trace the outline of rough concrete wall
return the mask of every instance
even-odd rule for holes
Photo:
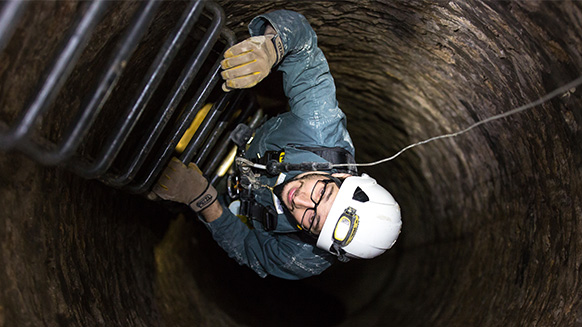
[[[0,270],[0,326],[74,325],[172,325],[299,325],[490,326],[582,326],[581,277],[582,115],[580,89],[572,90],[532,110],[482,126],[454,139],[438,141],[410,150],[391,162],[366,170],[394,193],[403,210],[404,230],[396,247],[379,259],[339,266],[319,277],[298,283],[259,278],[226,258],[191,217],[171,219],[171,214],[140,198],[109,189],[97,182],[82,180],[59,169],[42,168],[16,154],[2,154],[0,162],[2,181],[0,191],[0,259],[5,268]],[[582,4],[576,1],[448,2],[408,1],[275,2],[221,1],[230,25],[242,39],[246,34],[245,26],[255,14],[282,7],[302,12],[314,26],[336,81],[339,103],[348,116],[348,125],[357,148],[357,161],[366,162],[390,156],[404,146],[443,133],[454,132],[484,118],[510,110],[534,100],[582,74]],[[24,76],[38,74],[38,65],[22,68]],[[4,97],[30,85],[24,84],[3,93]]]

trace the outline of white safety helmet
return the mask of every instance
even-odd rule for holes
[[[401,218],[400,207],[391,194],[368,175],[364,174],[360,176],[352,176],[345,179],[341,186],[317,240],[317,247],[335,254],[342,261],[346,261],[350,258],[363,258],[368,259],[373,258],[383,253],[394,245],[399,235],[402,223]]]

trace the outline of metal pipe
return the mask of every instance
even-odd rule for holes
[[[0,13],[0,51],[3,50],[10,40],[22,14],[24,13],[25,9],[29,2],[20,0],[12,0],[8,1],[5,1],[2,10]]]
[[[220,71],[221,69],[220,62],[222,58],[218,58],[206,79],[198,90],[194,98],[187,107],[183,118],[174,129],[170,136],[166,139],[165,146],[158,154],[151,170],[146,173],[147,176],[140,182],[128,185],[125,189],[130,192],[135,193],[144,193],[149,190],[167,163],[181,137],[192,122],[195,116],[198,111],[206,101],[207,97],[214,88],[220,79]],[[221,24],[224,24],[224,13],[221,7],[212,2],[207,2],[207,8],[213,12],[216,17],[220,17]],[[234,32],[222,30],[224,36],[226,35],[228,44],[227,47],[234,42]]]
[[[232,143],[230,139],[230,135],[226,135],[223,140],[218,147],[214,155],[203,171],[208,174],[213,173],[217,168],[229,149],[229,148]],[[251,112],[252,108],[254,108],[256,104],[253,97],[249,95],[247,105],[240,115],[234,123],[233,126],[237,126],[239,123],[244,122]],[[205,158],[201,158],[200,163]],[[262,116],[262,111],[259,110]],[[253,117],[253,122],[255,119]],[[196,162],[198,165],[198,160]]]
[[[232,97],[234,92],[229,93],[231,94],[226,93],[222,95],[218,102],[214,104],[214,105],[210,111],[206,116],[203,122],[193,137],[193,141],[190,142],[180,157],[181,161],[186,164],[190,163],[196,152],[208,134],[210,130],[214,125],[216,121],[220,116],[220,114],[228,102],[228,100]],[[213,3],[209,8],[218,14],[224,15],[221,7]],[[193,108],[196,108],[196,113],[201,108],[199,104]],[[237,92],[237,99],[240,99],[240,91]],[[181,132],[180,137],[184,134]]]
[[[191,1],[172,33],[166,40],[157,56],[151,65],[148,72],[143,80],[140,90],[142,90],[134,100],[133,105],[129,107],[125,115],[125,119],[121,120],[115,129],[115,133],[110,136],[98,156],[96,161],[89,165],[79,160],[73,160],[68,166],[76,173],[86,178],[93,178],[98,177],[105,173],[112,164],[146,107],[154,92],[159,85],[163,77],[184,41],[197,20],[203,8],[203,2],[199,0]]]
[[[196,94],[194,103],[187,108],[183,120],[175,127],[173,132],[164,143],[166,146],[162,148],[156,157],[157,158],[150,170],[146,172],[146,176],[142,181],[126,186],[126,190],[133,193],[143,193],[150,189],[155,180],[169,160],[176,146],[180,139],[193,120],[197,112],[205,102],[210,92],[217,84],[220,77],[220,59],[218,59],[214,66],[212,73],[208,75],[207,79],[203,82],[202,86]]]
[[[79,18],[66,42],[62,46],[54,62],[48,70],[42,83],[35,97],[23,112],[19,116],[7,134],[0,134],[0,147],[6,150],[18,146],[30,133],[38,117],[45,113],[53,102],[70,74],[93,32],[94,28],[103,16],[109,3],[108,1],[100,0],[96,0],[89,7],[85,15]],[[42,159],[42,157],[34,151],[38,148],[30,146],[28,153],[36,159]]]
[[[205,142],[193,161],[197,166],[201,167],[203,163],[214,148],[225,130],[229,124],[229,122],[224,120],[219,120],[216,126],[212,131],[209,136],[207,141]]]
[[[144,145],[136,150],[132,161],[126,166],[124,171],[117,175],[109,174],[101,178],[103,182],[111,186],[117,187],[121,187],[125,186],[133,180],[144,163],[169,120],[203,64],[219,36],[224,24],[224,17],[221,11],[214,10],[212,23],[205,35],[203,41],[199,44],[186,68],[182,72],[179,78],[162,106],[163,110],[160,111],[139,144]],[[201,85],[211,82],[211,76],[209,75]],[[196,96],[200,96],[205,93],[199,91]],[[158,155],[165,155],[165,150]],[[210,3],[206,3],[207,8]],[[207,92],[212,91],[209,88]],[[156,169],[156,166],[150,169]]]
[[[126,66],[129,58],[136,48],[154,17],[157,9],[161,2],[154,0],[150,0],[141,6],[139,13],[131,25],[130,29],[119,43],[117,48],[113,56],[108,63],[106,71],[102,76],[97,86],[76,117],[73,124],[68,129],[60,144],[54,149],[48,150],[35,143],[28,142],[23,146],[22,150],[40,162],[47,165],[54,165],[70,158],[74,153],[87,133],[89,128],[93,123],[120,77]]]
[[[126,110],[124,118],[118,122],[113,134],[109,136],[94,161],[84,158],[72,158],[83,141],[120,78],[129,60],[146,33],[162,1],[150,0],[141,5],[120,42],[116,46],[92,92],[85,98],[79,110],[56,144],[43,138],[34,142],[29,138],[37,120],[50,108],[75,66],[94,29],[104,15],[110,2],[106,0],[95,0],[89,4],[83,16],[78,18],[70,36],[66,39],[40,84],[39,90],[16,120],[16,124],[4,128],[10,133],[0,133],[0,148],[17,148],[42,164],[51,165],[65,163],[69,169],[86,178],[98,178],[106,184],[136,193],[143,193],[149,189],[171,156],[177,143],[220,79],[220,58],[216,61],[175,125],[171,127],[168,137],[162,143],[158,153],[153,153],[154,148],[179,104],[221,35],[226,40],[225,49],[235,44],[236,38],[233,32],[224,28],[225,17],[221,7],[210,1],[192,0],[171,36],[167,38],[142,81],[141,87]],[[200,14],[202,2],[213,16],[211,25],[189,61],[165,102],[140,145],[134,152],[126,171],[118,175],[108,172],[126,143],[184,41]],[[0,45],[5,45],[17,23],[16,17],[22,13],[25,2],[16,0],[6,3],[0,16]],[[222,104],[203,128],[204,133],[200,135],[200,140],[204,139],[224,109]],[[142,169],[148,157],[153,159],[146,169]],[[139,173],[140,179],[135,185],[129,185]],[[240,93],[234,91],[226,99]]]
[[[196,132],[191,141],[179,158],[184,164],[190,163],[209,134],[224,111],[226,107],[231,101],[236,102],[240,99],[242,92],[237,90],[228,93],[224,93],[217,103],[215,104],[206,116],[203,122]]]

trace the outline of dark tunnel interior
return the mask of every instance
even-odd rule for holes
[[[17,151],[0,152],[0,326],[582,326],[582,90],[576,86],[529,110],[479,126],[464,134],[419,146],[384,164],[363,169],[390,190],[402,208],[403,231],[394,248],[375,260],[338,263],[319,276],[300,281],[287,281],[269,277],[262,279],[246,267],[240,267],[215,244],[202,224],[189,212],[177,214],[143,197],[109,187],[96,180],[86,180],[63,168],[42,166]],[[370,162],[390,156],[408,145],[438,135],[459,131],[476,122],[532,102],[582,75],[582,2],[578,1],[286,1],[220,1],[230,27],[240,41],[248,35],[246,26],[255,15],[276,9],[292,9],[305,15],[314,28],[334,76],[339,104],[346,114],[358,162]],[[0,121],[9,123],[26,102],[48,60],[81,4],[74,1],[37,2],[28,8],[22,23],[0,56]],[[54,106],[44,119],[53,125],[39,132],[54,138],[98,70],[111,40],[117,40],[135,3],[118,1],[111,11]],[[261,104],[268,108],[286,105],[277,75],[257,86]],[[181,12],[182,1],[167,1],[148,35],[154,41]],[[145,60],[152,55],[146,43],[134,55]],[[112,116],[125,100],[119,96],[110,103]],[[128,85],[141,74],[139,67],[127,72]]]

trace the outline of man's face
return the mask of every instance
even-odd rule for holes
[[[281,200],[293,216],[299,225],[317,235],[320,233],[329,212],[340,188],[330,179],[329,174],[320,172],[308,172],[298,175],[285,185],[281,193]],[[333,177],[343,177],[348,174],[334,174]],[[316,211],[312,210],[318,202]]]

